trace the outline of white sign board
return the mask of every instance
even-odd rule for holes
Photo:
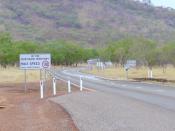
[[[96,65],[98,61],[101,61],[98,59],[89,59],[91,60],[87,60],[88,65]]]
[[[126,64],[124,66],[125,69],[134,68],[136,67],[136,60],[127,60]]]
[[[127,65],[129,65],[131,67],[136,67],[136,60],[127,60]]]
[[[49,54],[20,54],[20,63],[19,63],[20,65],[20,69],[49,69],[51,66],[51,55]]]

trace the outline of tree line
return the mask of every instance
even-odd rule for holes
[[[166,68],[168,64],[174,65],[175,67],[175,42],[171,42],[164,44],[159,44],[152,40],[147,39],[143,38],[128,38],[126,39],[119,40],[117,41],[109,42],[107,46],[107,47],[104,48],[100,50],[99,54],[101,59],[106,60],[111,60],[111,61],[119,64],[124,65],[125,63],[128,59],[132,59],[137,60],[137,62],[141,65],[143,65],[149,67],[151,70],[153,66],[161,66],[164,68]]]
[[[89,59],[92,58],[97,57],[98,54],[96,50],[90,48],[86,49],[82,47],[75,43],[67,41],[61,40],[48,42],[46,43],[36,43],[32,41],[14,41],[8,33],[1,33],[0,36],[0,65],[4,67],[5,67],[8,65],[17,65],[19,62],[19,56],[20,54],[35,53],[50,53],[52,58],[52,64],[57,65],[77,65],[78,63],[85,62]]]
[[[57,65],[76,65],[79,63],[87,62],[86,61],[91,58],[99,58],[104,61],[111,61],[121,65],[124,65],[128,59],[132,59],[136,60],[141,65],[149,66],[150,70],[153,66],[161,66],[165,69],[169,63],[175,66],[175,42],[171,42],[164,44],[159,44],[155,41],[143,38],[128,38],[120,40],[109,42],[105,48],[96,49],[88,48],[84,48],[73,42],[61,40],[47,42],[45,43],[36,43],[32,41],[14,41],[11,36],[7,33],[0,33],[0,65],[5,67],[8,65],[14,65],[19,63],[19,55],[26,53],[50,53],[52,57],[52,64]]]

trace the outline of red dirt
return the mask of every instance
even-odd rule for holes
[[[25,94],[24,91],[24,85],[22,84],[0,84],[0,131],[76,131],[78,130],[74,124],[70,116],[61,106],[51,102],[46,97],[51,96],[51,92],[48,88],[45,92],[46,95],[45,99],[41,100],[39,94],[39,84],[37,83],[31,83],[29,84],[28,85],[28,90]],[[66,93],[65,89],[64,88],[60,88],[58,92],[59,95],[62,95]],[[63,84],[59,83],[58,82],[59,85],[64,86]],[[49,87],[49,84],[46,86]]]

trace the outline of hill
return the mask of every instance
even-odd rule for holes
[[[79,43],[84,46],[88,46],[95,47],[103,45],[108,41],[119,39],[128,36],[141,36],[159,41],[160,42],[164,42],[168,40],[173,40],[175,35],[175,10],[171,9],[172,10],[159,7],[155,7],[130,0],[0,0],[0,31],[6,31],[11,33],[15,39],[20,40],[33,40],[42,42],[43,41],[59,39],[64,39],[74,41]]]

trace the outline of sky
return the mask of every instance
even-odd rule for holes
[[[158,6],[170,7],[175,9],[175,0],[151,0],[153,4],[153,5]]]

